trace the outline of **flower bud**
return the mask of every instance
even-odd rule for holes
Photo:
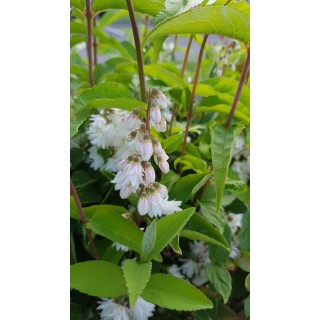
[[[161,121],[161,114],[159,106],[158,106],[153,103],[151,103],[150,114],[150,116],[153,122],[156,123],[160,123]]]
[[[151,163],[150,162],[146,162],[145,169],[145,184],[148,185],[154,182],[155,180],[155,172],[153,167]]]
[[[155,159],[156,162],[159,166],[160,170],[164,173],[168,173],[169,169],[169,165],[167,161],[161,156],[156,156]]]
[[[120,196],[122,199],[126,199],[127,198],[131,195],[132,191],[132,185],[130,184],[125,184],[127,185],[123,185],[120,190]]]
[[[153,88],[151,92],[151,97],[153,101],[154,101],[156,105],[163,109],[167,108],[167,99],[166,97],[160,90]]]
[[[146,192],[142,192],[138,202],[138,206],[137,206],[139,214],[142,215],[144,215],[148,213],[149,207],[148,194],[147,196]]]
[[[143,141],[136,140],[136,146],[137,152],[139,152],[140,153],[142,158],[144,161],[148,161],[151,157],[153,153],[153,149],[149,134],[144,134],[141,140]]]
[[[154,123],[155,130],[158,132],[165,132],[166,130],[166,125],[167,125],[166,121],[162,116],[161,121],[157,122]]]

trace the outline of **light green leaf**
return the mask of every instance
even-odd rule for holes
[[[153,16],[157,15],[162,9],[164,5],[164,0],[140,0],[138,1],[134,1],[133,3],[135,12],[138,12],[147,14]],[[127,5],[125,0],[95,0],[93,4],[92,9],[95,13],[97,13],[108,10],[109,9],[127,9]]]
[[[149,280],[151,275],[152,263],[148,262],[142,264],[138,264],[137,262],[133,260],[127,259],[124,263],[124,267],[123,271],[125,280],[128,290],[129,295],[130,307],[134,307],[135,304],[138,298],[147,284]]]
[[[120,215],[128,212],[129,211],[125,208],[121,206],[113,205],[106,205],[102,204],[104,205],[94,205],[87,207],[83,208],[85,214],[88,219],[89,219],[93,216],[95,212],[100,211],[104,213],[102,214],[108,214],[108,213],[112,214],[116,214]]]
[[[162,146],[164,150],[167,154],[170,154],[176,151],[181,150],[182,145],[184,137],[182,134],[174,134],[176,135],[172,135],[164,140],[162,144]]]
[[[116,248],[117,247],[112,244],[108,246],[108,247],[104,252],[102,256],[102,260],[108,261],[115,264],[118,264],[125,253],[125,252],[121,250],[117,250]]]
[[[73,196],[70,196],[70,216],[75,219],[79,219],[79,215],[77,207]]]
[[[182,251],[179,245],[179,235],[177,235],[169,244],[173,250],[175,252],[181,255],[182,255]]]
[[[143,42],[146,43],[155,39],[161,36],[165,36],[173,34],[195,34],[199,33],[204,34],[218,34],[239,40],[249,45],[250,29],[250,15],[234,7],[222,6],[207,6],[197,9],[188,11],[179,15],[167,19],[156,26],[152,30],[147,36]]]
[[[223,232],[225,222],[224,217],[220,212],[217,212],[216,207],[216,203],[212,201],[206,201],[202,202],[199,202],[200,206],[200,211],[203,216],[212,224],[217,227],[220,232]]]
[[[119,19],[123,17],[127,17],[128,15],[128,11],[126,10],[119,10],[115,9],[113,10],[109,10],[103,14],[100,20],[98,20],[98,24],[97,27],[100,31],[104,31],[105,27],[113,23]]]
[[[181,178],[174,186],[170,194],[170,198],[180,200],[184,203],[188,201],[191,198],[193,189],[199,184],[199,183],[203,185],[210,176],[211,174],[206,173],[203,173],[199,174],[190,174],[186,176]],[[200,186],[201,187],[197,189],[199,190],[202,187]]]
[[[170,169],[168,173],[161,176],[161,178],[160,183],[166,186],[169,192],[171,191],[173,185],[179,180],[180,176],[173,171],[171,170]]]
[[[235,265],[236,265],[243,270],[247,272],[250,272],[250,254],[247,252],[241,252],[241,253],[234,261]]]
[[[84,0],[70,0],[70,5],[72,5],[72,6],[81,10],[84,10],[85,7]]]
[[[246,277],[245,282],[245,286],[247,290],[250,290],[250,275],[249,273]]]
[[[211,238],[210,243],[215,244],[229,251],[229,245],[226,239],[223,235],[218,229],[214,227],[205,219],[197,213],[195,213],[189,220],[184,229],[187,230],[191,230],[205,235],[210,238]],[[182,237],[181,233],[180,234]],[[193,239],[196,240],[198,239]]]
[[[94,214],[88,223],[87,222],[87,227],[92,230],[96,233],[105,237],[115,242],[117,242],[130,248],[140,253],[141,251],[141,244],[143,236],[143,233],[136,224],[124,218],[120,215],[116,213],[110,212],[106,212],[102,210],[97,210]]]
[[[160,219],[156,224],[156,230],[157,230],[155,243],[151,251],[146,255],[144,260],[150,260],[152,259],[167,246],[180,231],[185,225],[196,209],[192,207],[176,213],[170,215]]]
[[[207,264],[206,267],[206,272],[209,280],[212,284],[216,290],[216,291],[222,295],[224,303],[228,301],[231,291],[232,287],[232,283],[231,276],[229,272],[224,266],[223,264]]]
[[[137,100],[124,98],[116,98],[112,99],[100,99],[94,100],[88,103],[85,107],[88,108],[117,108],[125,110],[131,111],[136,108],[141,107],[147,108],[147,104],[143,102]]]
[[[91,109],[79,109],[75,110],[75,109],[71,107],[70,112],[70,138],[74,137],[78,131],[81,125],[90,115],[94,113],[95,112]]]
[[[220,208],[221,200],[223,193],[229,165],[231,160],[233,147],[235,138],[234,135],[234,130],[231,128],[226,128],[218,124],[214,124],[210,126],[211,140],[212,164],[213,162],[214,175],[216,190],[216,206],[217,212]]]
[[[88,261],[75,264],[70,267],[70,284],[71,288],[75,289],[83,293],[93,296],[104,298],[110,298],[117,297],[126,293],[127,291],[125,281],[121,267],[106,261]]]
[[[167,274],[153,274],[142,294],[142,297],[146,300],[163,308],[187,311],[213,308],[212,302],[200,291],[186,281]]]
[[[96,100],[103,99],[111,99],[124,98],[133,99],[133,96],[127,87],[121,84],[109,81],[109,82],[102,83],[94,87],[83,90],[79,96],[74,102],[74,108],[79,109],[85,107],[90,103]]]
[[[146,255],[151,251],[154,246],[156,238],[157,229],[156,220],[153,220],[151,224],[149,225],[145,231],[143,236],[142,243],[141,257],[142,261],[143,261]]]
[[[177,168],[177,165],[180,163],[184,165],[182,168],[182,172],[186,171],[187,170],[192,170],[199,174],[203,173],[208,172],[208,170],[206,162],[199,158],[191,155],[183,155],[185,156],[178,157],[174,162],[174,167]]]

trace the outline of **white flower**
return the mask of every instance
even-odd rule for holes
[[[166,97],[160,90],[153,88],[151,92],[151,97],[153,101],[158,106],[162,109],[168,108],[167,107],[167,99]]]
[[[96,310],[101,310],[101,315],[100,313],[101,320],[132,320],[132,316],[130,310],[126,307],[117,303],[116,303],[111,299],[102,299],[102,301],[98,301],[99,305]]]
[[[93,146],[89,148],[89,157],[90,167],[91,167],[95,170],[97,170],[103,168],[105,164],[103,157],[98,153],[98,148],[95,146]]]
[[[152,138],[152,142],[154,155],[161,155],[165,154],[165,152],[162,147],[160,143],[157,138]]]
[[[89,127],[87,131],[91,144],[95,145],[98,147],[102,148],[106,148],[108,139],[108,132],[107,134],[108,129],[106,120],[103,116],[99,114],[100,115],[92,115],[90,118],[91,122]]]
[[[196,286],[200,286],[207,282],[208,280],[205,269],[206,268],[202,268],[197,275],[194,275],[196,276],[192,278],[192,283]]]
[[[112,247],[116,247],[117,252],[118,251],[122,251],[126,252],[130,250],[129,249],[128,247],[116,242],[114,243],[113,243]]]
[[[181,259],[181,261],[185,261],[184,262],[181,267],[182,273],[184,273],[187,277],[192,278],[194,274],[199,274],[202,264],[191,259]]]
[[[153,311],[155,310],[155,305],[149,302],[148,302],[141,297],[139,296],[136,303],[133,308],[131,308],[133,314],[134,320],[143,320],[147,319],[153,315]]]
[[[231,246],[231,253],[229,254],[229,258],[233,259],[237,258],[240,253],[240,251],[238,247],[234,245],[236,244],[232,243]]]
[[[172,117],[172,112],[171,112],[167,109],[165,109],[162,113],[162,117],[168,122],[170,122]]]
[[[142,122],[139,117],[139,111],[138,109],[134,109],[134,110],[126,115],[123,121],[120,126],[120,129],[124,129],[128,131],[131,131],[139,128],[142,123]]]
[[[234,171],[238,173],[239,176],[242,181],[247,182],[250,176],[250,158],[247,159],[242,161],[234,161],[231,167]]]
[[[167,125],[166,121],[162,116],[161,121],[157,122],[154,122],[154,126],[156,131],[159,132],[165,132],[166,130],[166,125]]]
[[[232,233],[232,235],[235,235],[241,227],[241,222],[243,215],[244,214],[236,214],[230,213],[226,215],[226,217],[227,221]]]
[[[145,177],[145,184],[148,185],[154,182],[155,182],[155,172],[153,167],[151,163],[150,162],[146,162],[145,165],[145,171],[144,169]]]
[[[117,159],[115,157],[112,157],[108,158],[107,162],[104,168],[106,171],[113,172],[117,172],[119,171]]]
[[[180,268],[175,264],[172,265],[167,269],[170,274],[178,278],[183,279],[184,277],[180,272]]]
[[[163,185],[157,182],[155,182],[154,184],[153,182],[153,187],[158,191],[163,198],[166,198],[168,195],[168,191],[166,187],[166,186]]]
[[[133,191],[133,188],[131,184],[129,183],[127,184],[126,184],[122,186],[121,185],[120,192],[120,197],[123,199],[125,199],[129,197]]]
[[[135,140],[135,144],[137,152],[141,154],[142,160],[147,161],[150,159],[153,153],[153,149],[149,134],[145,133],[146,134],[137,134],[137,136]]]
[[[142,192],[138,202],[138,204],[137,208],[140,215],[144,215],[148,213],[149,207],[148,194],[147,196],[146,192]]]
[[[194,243],[190,243],[190,247],[193,254],[195,256],[202,262],[205,263],[210,263],[208,247],[209,246],[201,241],[194,241]]]
[[[168,173],[169,171],[169,165],[165,158],[162,156],[157,155],[153,157],[155,158],[154,159],[157,164],[162,172],[164,173]]]
[[[167,215],[171,214],[175,212],[182,211],[182,209],[178,206],[180,206],[182,202],[180,201],[176,201],[174,200],[168,201],[168,197],[166,197],[160,204],[161,209],[163,214]]]
[[[150,112],[150,116],[151,120],[155,123],[160,123],[161,121],[161,114],[160,107],[153,102],[151,104]]]
[[[160,192],[156,188],[152,187],[148,190],[150,190],[149,197],[149,202],[153,204],[158,205],[163,201],[163,198]]]

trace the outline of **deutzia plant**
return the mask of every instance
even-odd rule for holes
[[[162,1],[128,0],[118,1],[78,0],[71,2],[70,40],[71,50],[71,142],[70,253],[71,319],[116,320],[173,319],[247,319],[250,315],[250,115],[250,79],[249,4],[245,1]]]

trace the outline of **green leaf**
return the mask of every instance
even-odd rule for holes
[[[203,216],[212,224],[217,227],[220,232],[222,232],[223,231],[225,222],[223,214],[222,214],[216,210],[216,203],[212,201],[206,201],[202,202],[199,202],[200,206],[200,211]]]
[[[245,299],[244,304],[244,309],[246,317],[249,317],[250,315],[250,296],[249,296]]]
[[[91,109],[84,109],[76,110],[72,108],[70,110],[70,138],[74,137],[78,131],[80,126],[90,115],[94,113],[95,112]]]
[[[70,0],[70,5],[75,6],[73,7],[77,8],[81,10],[84,10],[85,7],[84,0]]]
[[[117,250],[116,247],[112,244],[108,246],[108,247],[105,251],[102,256],[102,260],[108,261],[115,264],[118,264],[123,256],[125,252],[121,250]]]
[[[244,214],[244,215],[241,222],[241,231],[239,237],[239,246],[241,250],[250,252],[250,216],[249,212],[248,212]]]
[[[141,244],[143,236],[143,233],[136,224],[124,218],[120,215],[116,213],[110,212],[106,212],[102,210],[97,210],[94,214],[89,222],[87,223],[87,227],[92,230],[96,233],[105,237],[115,242],[117,242],[130,248],[140,253],[141,251]]]
[[[170,169],[168,173],[161,176],[161,178],[160,183],[166,186],[169,192],[172,188],[173,185],[179,180],[180,176],[173,171],[171,170]]]
[[[79,109],[85,107],[90,103],[96,100],[105,99],[111,99],[124,98],[133,99],[133,96],[127,87],[121,84],[109,81],[87,89],[82,91],[78,98],[74,102],[74,108]]]
[[[131,111],[136,108],[141,107],[147,108],[147,104],[143,102],[137,100],[124,98],[115,98],[111,99],[100,99],[94,100],[87,104],[86,107],[89,108],[117,108],[125,110]]]
[[[182,134],[177,134],[169,137],[164,140],[163,141],[162,146],[164,150],[167,154],[170,154],[174,152],[179,150],[180,151],[181,149],[184,137]]]
[[[190,219],[186,225],[184,229],[187,230],[191,230],[198,233],[205,235],[211,239],[210,241],[207,240],[205,241],[217,245],[229,251],[229,245],[226,239],[223,235],[218,229],[214,227],[205,219],[197,213],[195,213]],[[199,239],[195,239],[193,240],[197,240]],[[181,233],[180,234],[182,237]]]
[[[250,15],[235,7],[221,6],[208,6],[196,9],[195,9],[167,19],[156,26],[152,30],[147,36],[144,41],[145,44],[159,37],[174,34],[217,34],[222,35],[239,40],[249,45],[250,29]]]
[[[75,219],[79,219],[79,215],[77,207],[73,196],[70,196],[70,216]]]
[[[94,205],[87,207],[83,208],[85,214],[88,219],[89,219],[93,216],[95,212],[99,210],[100,211],[104,213],[102,214],[108,214],[108,213],[112,214],[116,214],[120,215],[128,212],[129,211],[125,208],[121,206],[113,205]]]
[[[194,286],[183,280],[167,274],[153,274],[142,294],[142,297],[146,300],[163,308],[187,311],[213,308],[212,302],[199,290],[194,287]]]
[[[150,260],[152,259],[167,246],[180,231],[184,226],[193,214],[196,208],[189,208],[179,212],[175,213],[165,217],[156,222],[156,229],[157,231],[156,236],[155,243],[151,251],[145,256],[145,260]]]
[[[152,16],[156,16],[162,9],[164,5],[164,0],[140,0],[138,1],[134,1],[134,8],[135,12],[138,12],[147,14]],[[126,1],[124,0],[95,0],[93,3],[92,10],[96,13],[97,13],[110,9],[127,9]]]
[[[179,235],[177,235],[169,244],[174,251],[175,252],[181,255],[182,255],[182,251],[179,245]]]
[[[243,270],[247,272],[250,272],[250,254],[247,252],[241,252],[241,254],[235,259],[234,263]]]
[[[245,286],[247,290],[250,290],[250,275],[249,273],[246,277],[245,282]]]
[[[223,192],[228,171],[228,168],[231,160],[233,147],[235,138],[234,136],[234,132],[232,128],[226,128],[218,124],[214,124],[210,126],[211,138],[211,143],[212,161],[214,170],[214,174],[216,190],[216,207],[217,211],[220,209]]]
[[[190,174],[186,176],[181,178],[174,186],[170,194],[170,198],[180,200],[184,203],[188,201],[191,197],[194,189],[195,188],[199,190],[201,187],[201,183],[203,186],[204,184],[209,178],[211,174],[206,173],[202,173],[200,174]],[[199,187],[199,182],[200,184],[200,188]]]
[[[199,174],[203,173],[208,172],[207,163],[201,159],[197,157],[190,155],[183,155],[185,156],[178,157],[174,162],[174,167],[176,168],[179,163],[183,164],[182,171],[183,172],[187,170],[192,170]]]
[[[157,229],[156,220],[153,220],[151,224],[149,225],[145,231],[143,236],[142,243],[141,257],[142,261],[143,261],[146,255],[151,251],[154,246],[156,238]]]
[[[126,284],[128,289],[130,305],[133,308],[138,298],[147,284],[149,280],[151,275],[152,263],[148,262],[142,264],[138,264],[135,260],[126,259],[124,263],[124,267],[123,271]]]
[[[229,272],[224,266],[223,264],[207,264],[206,267],[206,272],[209,280],[212,284],[217,292],[221,294],[223,298],[224,303],[226,303],[227,302],[231,292],[232,287],[232,283],[231,276]]]
[[[110,298],[117,297],[126,293],[127,291],[125,281],[121,267],[106,261],[88,261],[75,264],[70,267],[70,284],[71,288],[75,289],[83,293],[93,296],[104,298]]]

